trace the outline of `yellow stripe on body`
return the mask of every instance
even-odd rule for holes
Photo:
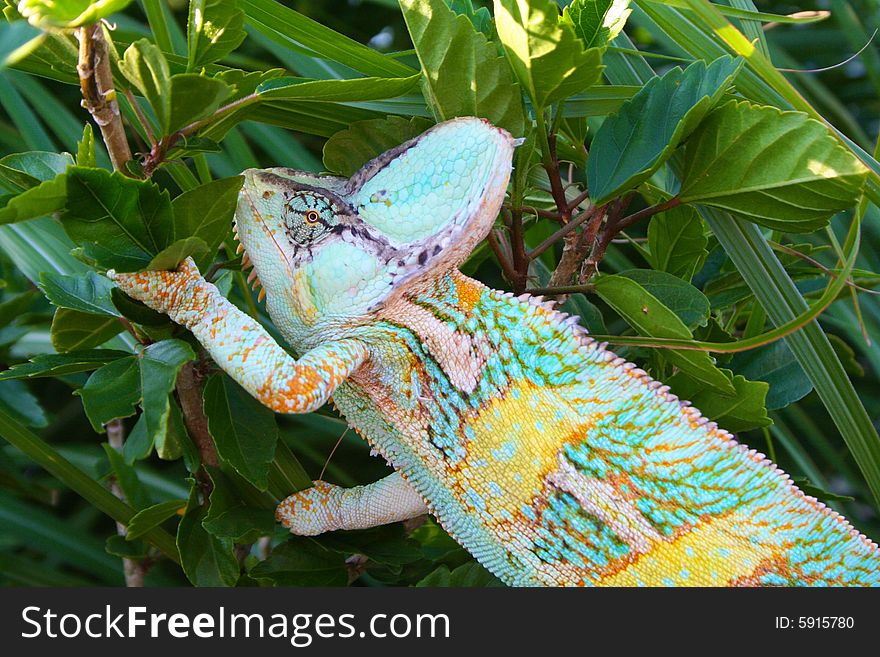
[[[753,542],[748,539],[750,517],[740,512],[711,520],[695,527],[673,539],[657,542],[651,551],[643,555],[624,569],[602,580],[601,586],[723,586],[752,574],[759,567],[776,556],[772,546]]]

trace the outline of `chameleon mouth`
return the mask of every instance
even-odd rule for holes
[[[244,246],[240,240],[237,223],[233,222],[233,231],[234,237],[237,243],[236,254],[242,254],[241,263],[241,270],[243,274],[247,269],[251,270],[247,277],[247,284],[252,285],[253,291],[259,290],[257,302],[262,302],[266,295],[265,290],[259,278],[252,262]]]

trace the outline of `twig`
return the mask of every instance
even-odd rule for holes
[[[641,220],[675,207],[681,204],[680,197],[674,197],[664,202],[648,207],[616,221],[612,228],[615,234],[619,233],[635,223]]]
[[[126,163],[131,160],[131,153],[123,125],[114,87],[107,46],[101,22],[76,29],[76,35],[80,42],[77,69],[80,80],[83,107],[88,110],[100,130],[114,169],[127,176]]]
[[[492,229],[487,236],[487,240],[499,263],[506,279],[513,281],[516,279],[516,273],[511,265],[509,257],[496,232],[496,229]]]
[[[588,294],[594,291],[594,285],[571,285],[569,286],[548,287],[540,288],[534,288],[526,290],[527,293],[534,295],[540,295],[553,296],[568,295],[578,293]]]
[[[570,221],[564,226],[555,232],[527,254],[528,259],[532,260],[536,258],[558,241],[594,215],[597,210],[595,207],[589,209]]]
[[[147,567],[145,563],[128,557],[122,557],[124,575],[127,587],[143,587]],[[111,447],[119,452],[123,449],[125,437],[125,429],[121,419],[113,419],[106,425],[107,439]],[[125,495],[116,478],[112,477],[110,486],[112,492],[119,500],[126,501]],[[127,534],[127,528],[124,524],[116,522],[117,534],[124,538]]]

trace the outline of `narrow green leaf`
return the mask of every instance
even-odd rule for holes
[[[809,232],[827,224],[831,216],[854,205],[865,181],[868,169],[836,140],[824,125],[800,112],[783,112],[773,107],[760,107],[743,101],[728,103],[712,112],[693,134],[684,151],[684,167],[680,196],[683,201],[715,206],[735,212],[762,225],[790,232]]]
[[[66,276],[52,272],[44,272],[40,277],[40,288],[49,300],[56,306],[91,314],[118,317],[119,313],[111,302],[111,291],[114,287],[113,283],[108,279],[93,272],[88,272],[82,275]]]
[[[601,204],[638,185],[651,176],[682,142],[686,140],[726,91],[741,65],[741,60],[723,56],[707,66],[703,61],[694,62],[687,69],[673,68],[660,78],[653,78],[634,96],[623,104],[618,111],[607,119],[598,130],[591,144],[587,170],[588,187],[595,203]]]
[[[86,313],[65,308],[58,308],[53,317],[50,333],[52,344],[59,353],[93,348],[103,344],[121,332],[124,327],[116,317]]]
[[[375,119],[353,123],[350,127],[337,133],[325,142],[323,150],[323,162],[328,171],[348,177],[352,175],[369,161],[387,150],[419,135],[432,125],[431,121],[418,117],[406,118],[389,115],[386,119]]]
[[[127,530],[126,539],[130,541],[140,537],[151,530],[159,526],[165,521],[183,511],[186,507],[186,500],[171,500],[140,509],[133,517],[128,524]]]
[[[294,43],[314,52],[316,57],[338,62],[368,76],[385,77],[404,77],[412,75],[415,71],[401,62],[353,40],[273,0],[240,0],[239,4],[246,13],[248,23],[263,29],[284,46],[288,48]]]
[[[244,12],[235,0],[190,0],[187,24],[188,70],[194,70],[223,58],[238,47],[247,35],[244,29]]]
[[[124,524],[130,521],[135,512],[131,507],[120,500],[101,485],[34,434],[0,411],[0,435],[48,472],[99,510],[115,520]],[[158,527],[146,533],[145,537],[173,561],[178,561],[179,557],[172,537]],[[8,508],[5,500],[0,506],[0,515],[4,508]],[[44,526],[52,526],[51,522]]]
[[[95,370],[108,363],[120,358],[130,356],[127,352],[103,349],[70,352],[65,354],[42,354],[34,356],[27,362],[14,365],[8,369],[0,372],[0,381],[13,379],[30,378],[57,377],[75,373]]]
[[[278,437],[278,430],[273,413],[239,386],[226,375],[216,374],[207,381],[204,392],[204,404],[209,430],[214,440],[220,458],[261,491],[267,490],[269,465],[273,458]]]
[[[400,0],[401,9],[424,73],[424,91],[437,119],[444,120],[459,116],[477,116],[489,119],[493,124],[506,129],[516,136],[522,135],[525,129],[525,118],[521,94],[508,65],[485,35],[477,31],[467,16],[456,16],[442,0]]]
[[[558,6],[549,0],[495,0],[494,5],[497,32],[516,75],[538,112],[542,111],[551,104],[584,90],[599,81],[602,70],[601,60],[602,48],[589,48],[585,50],[583,42],[577,37],[570,23],[559,20]]]
[[[653,337],[685,339],[693,339],[692,333],[677,316],[636,282],[623,276],[613,275],[602,275],[594,278],[596,293],[641,334]],[[667,359],[675,365],[695,378],[727,395],[733,395],[736,391],[729,379],[716,366],[708,353],[699,351],[679,350],[671,349],[663,352]]]

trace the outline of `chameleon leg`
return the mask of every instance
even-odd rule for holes
[[[424,500],[398,473],[394,473],[376,482],[363,486],[345,488],[315,480],[313,488],[293,494],[280,503],[276,511],[276,518],[294,534],[311,536],[339,529],[362,529],[409,519],[429,512]]]
[[[224,297],[215,286],[204,279],[191,259],[187,259],[177,271],[147,271],[130,274],[118,274],[109,270],[108,275],[126,293],[189,329],[210,354],[219,366],[261,402],[276,412],[289,413],[304,413],[313,411],[323,405],[342,381],[365,361],[368,355],[366,346],[357,340],[344,339],[318,346],[296,360],[277,344],[258,322],[239,310]]]

